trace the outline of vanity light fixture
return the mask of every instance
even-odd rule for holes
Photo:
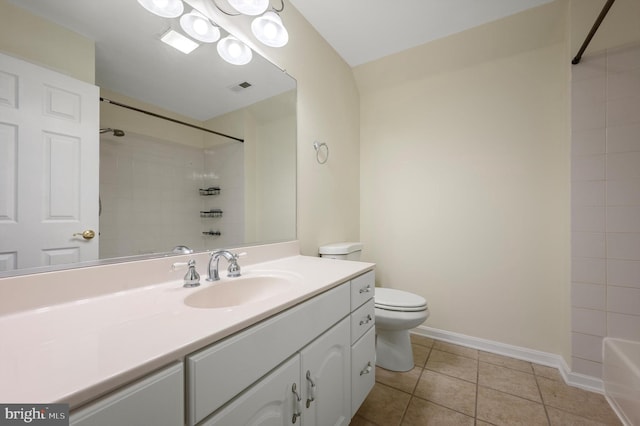
[[[217,51],[222,58],[229,63],[236,65],[244,65],[250,62],[252,58],[252,52],[250,48],[242,42],[233,36],[229,35],[218,42],[217,47]]]
[[[189,13],[183,15],[180,19],[180,24],[183,30],[191,37],[199,41],[207,43],[212,43],[218,41],[220,38],[220,31],[218,27],[212,24],[212,22],[206,17],[197,11],[194,10]]]
[[[204,15],[195,9],[183,16],[184,5],[182,0],[136,0],[147,10],[159,16],[167,18],[175,18],[180,17],[180,26],[191,38],[171,29],[161,36],[161,41],[166,43],[186,54],[191,52],[200,45],[195,40],[206,43],[213,43],[217,41],[217,50],[222,59],[234,65],[243,65],[249,63],[252,58],[252,52],[250,48],[231,34],[220,41],[220,28]],[[270,0],[227,0],[228,4],[240,13],[235,14],[227,12],[218,6],[215,0],[211,2],[223,13],[230,16],[244,15],[257,16],[251,24],[252,32],[257,39],[268,47],[282,47],[288,43],[289,36],[278,13],[284,11],[284,0],[282,0],[280,9],[273,7],[271,11],[266,11],[270,5]]]
[[[184,5],[182,0],[139,0],[137,2],[150,12],[162,17],[169,18],[174,18],[178,17],[183,14],[184,9]]]
[[[257,39],[264,44],[271,47],[282,47],[288,43],[289,37],[288,32],[284,26],[280,17],[275,11],[268,11],[261,16],[254,19],[251,25],[252,32]]]
[[[237,16],[241,15],[258,16],[251,22],[251,30],[255,37],[262,43],[270,47],[282,47],[288,43],[289,36],[280,16],[278,14],[284,10],[284,0],[281,0],[281,8],[271,7],[271,10],[267,11],[270,5],[270,0],[227,0],[227,3],[240,13],[230,13],[219,6],[216,0],[212,0],[213,5],[221,12],[229,16]]]
[[[239,12],[244,15],[255,16],[260,15],[266,11],[269,6],[270,2],[269,0],[228,0],[229,5]]]
[[[199,44],[185,36],[177,32],[172,29],[170,29],[162,35],[161,40],[165,43],[186,54],[189,54],[199,46]]]

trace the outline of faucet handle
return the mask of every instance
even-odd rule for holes
[[[192,258],[188,263],[189,268],[187,272],[184,277],[184,283],[183,287],[189,288],[192,287],[196,287],[200,285],[200,276],[195,268],[196,262]]]
[[[240,257],[246,256],[247,254],[246,252],[243,252],[239,253],[233,253],[234,261],[238,262],[237,261],[239,258]]]
[[[246,255],[246,251],[241,253],[237,253],[239,254],[233,253],[233,258],[229,261],[228,272],[228,277],[237,277],[241,276],[241,268],[238,262],[239,257]]]

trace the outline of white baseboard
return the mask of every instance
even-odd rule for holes
[[[448,331],[437,329],[423,325],[411,330],[412,333],[442,341],[514,358],[558,369],[565,382],[569,385],[602,394],[604,393],[604,389],[602,380],[594,377],[572,372],[563,357],[559,355],[489,340],[474,337]]]

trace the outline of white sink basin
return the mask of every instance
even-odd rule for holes
[[[197,308],[226,308],[248,304],[263,300],[287,291],[296,285],[295,278],[287,275],[268,274],[268,275],[255,274],[234,278],[229,278],[222,281],[212,283],[209,287],[204,288],[193,293],[186,297],[184,301],[186,305]]]

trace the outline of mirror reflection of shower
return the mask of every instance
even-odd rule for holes
[[[100,129],[100,134],[108,133],[112,133],[113,135],[117,137],[121,137],[125,135],[125,133],[123,130],[110,128],[104,128]]]

